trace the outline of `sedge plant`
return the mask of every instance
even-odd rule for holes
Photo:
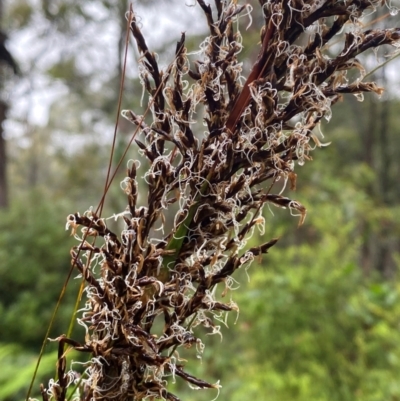
[[[129,162],[126,177],[120,184],[128,202],[125,210],[116,211],[115,216],[124,226],[120,233],[112,232],[100,209],[68,215],[67,226],[80,242],[71,251],[72,264],[84,281],[85,306],[78,314],[78,323],[85,327],[85,338],[73,339],[63,335],[59,337],[58,378],[41,387],[43,401],[88,400],[138,401],[159,399],[178,401],[178,397],[168,389],[168,383],[180,378],[196,389],[219,388],[219,383],[209,383],[188,373],[179,352],[181,348],[192,348],[194,354],[201,355],[204,347],[202,334],[219,332],[218,321],[224,320],[225,313],[239,309],[228,294],[234,285],[232,275],[266,253],[278,240],[272,238],[251,248],[244,248],[255,229],[264,230],[263,208],[270,204],[287,209],[303,222],[306,214],[305,206],[275,189],[274,183],[296,185],[295,167],[311,159],[310,150],[323,146],[315,130],[324,118],[329,119],[332,106],[346,94],[360,95],[364,92],[382,93],[383,89],[363,79],[367,73],[357,57],[366,51],[384,45],[399,46],[400,29],[372,29],[363,26],[363,17],[386,5],[380,0],[260,0],[256,10],[235,0],[216,0],[212,6],[201,0],[196,4],[202,9],[209,31],[196,54],[189,54],[185,46],[185,33],[178,39],[174,59],[164,70],[158,64],[157,55],[148,48],[132,8],[127,15],[129,28],[139,49],[139,77],[148,97],[148,116],[128,109],[120,112],[136,129],[131,142],[147,161],[141,165],[134,159]],[[244,76],[239,18],[253,11],[263,16],[258,56],[248,75]],[[67,367],[66,346],[89,355],[82,375]],[[138,190],[140,180],[146,184],[146,194]],[[328,50],[331,42],[335,42],[335,52]],[[167,224],[173,212],[172,227]],[[107,178],[106,191],[112,181]]]

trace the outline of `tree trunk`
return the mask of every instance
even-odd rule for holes
[[[4,209],[8,207],[8,194],[7,175],[7,171],[6,142],[4,137],[3,128],[3,123],[6,117],[6,113],[7,107],[6,103],[0,100],[0,209]]]
[[[4,136],[3,127],[3,123],[6,117],[7,105],[4,101],[0,100],[0,209],[6,209],[8,206],[8,196],[7,173],[7,161],[6,142]],[[2,27],[3,17],[3,2],[4,1],[0,0],[0,28]],[[2,73],[0,76],[0,91],[3,86],[2,77]]]

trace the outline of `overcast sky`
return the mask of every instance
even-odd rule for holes
[[[44,72],[63,57],[82,51],[77,60],[77,68],[87,75],[96,70],[96,79],[87,83],[94,89],[99,88],[115,69],[118,62],[118,21],[108,18],[108,10],[96,1],[85,4],[85,9],[94,17],[94,22],[89,23],[78,17],[73,23],[76,34],[68,38],[63,34],[54,29],[54,26],[44,19],[42,14],[36,13],[28,27],[9,32],[8,48],[18,62],[24,77],[13,80],[12,84],[8,85],[9,119],[6,125],[6,135],[10,137],[18,136],[18,125],[16,121],[25,121],[30,124],[44,126],[48,123],[50,105],[61,100],[68,94],[68,87],[60,80],[50,80]],[[186,6],[182,7],[182,0],[159,0],[148,2],[147,6],[133,5],[149,48],[157,48],[162,43],[171,43],[177,41],[184,30],[188,35],[197,34],[206,28],[205,18],[198,5],[194,6],[194,0],[186,0]],[[136,46],[132,45],[130,51],[128,75],[133,76],[136,70],[135,59]]]

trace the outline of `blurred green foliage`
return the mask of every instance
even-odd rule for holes
[[[0,343],[0,363],[3,368],[0,371],[0,400],[20,400],[25,398],[27,390],[37,363],[37,354],[29,352],[18,344],[14,343]],[[57,352],[52,352],[45,355],[42,359],[36,382],[33,395],[39,397],[39,383],[53,376],[55,371],[55,364],[54,362],[57,358]]]
[[[0,314],[2,318],[2,323],[0,331],[0,343],[16,343],[32,351],[36,351],[43,340],[60,292],[70,269],[69,250],[73,243],[65,229],[65,219],[67,212],[61,200],[56,204],[49,201],[41,191],[36,190],[26,194],[22,199],[14,199],[9,209],[5,211],[0,211],[0,295]],[[69,286],[53,328],[51,335],[57,336],[66,332],[72,311],[73,304],[79,285],[72,282]]]
[[[239,303],[244,310],[240,320],[242,334],[234,338],[236,349],[245,349],[244,354],[232,352],[234,365],[238,370],[235,376],[238,380],[226,379],[232,388],[231,400],[248,399],[283,400],[383,400],[400,398],[400,390],[397,373],[400,366],[400,334],[398,324],[400,316],[399,302],[400,286],[377,279],[365,279],[359,269],[352,260],[347,249],[336,247],[338,243],[324,239],[315,244],[317,252],[310,245],[292,246],[271,253],[266,266],[253,271],[250,284],[238,296]]]

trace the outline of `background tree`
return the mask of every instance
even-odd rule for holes
[[[8,204],[8,194],[7,171],[7,158],[6,143],[3,130],[3,122],[6,120],[7,104],[4,98],[0,98],[0,209],[7,208]],[[4,69],[11,69],[16,76],[19,72],[18,67],[13,57],[10,53],[6,46],[7,36],[2,29],[3,21],[3,1],[0,1],[0,91],[2,91],[4,87],[4,81],[10,78]]]

